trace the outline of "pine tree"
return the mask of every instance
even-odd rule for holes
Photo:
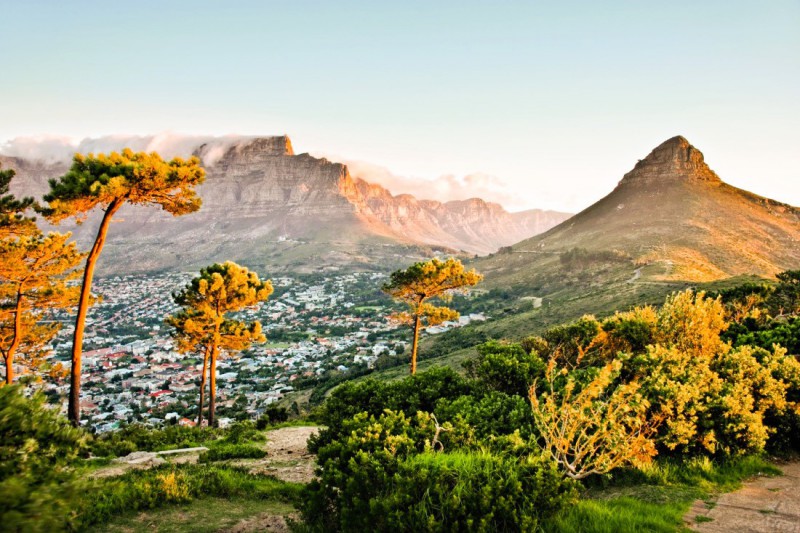
[[[0,164],[0,239],[4,239],[34,233],[37,231],[33,218],[24,216],[26,210],[37,207],[34,199],[29,197],[18,199],[13,195],[9,193],[10,183],[16,172],[12,169],[3,170]]]
[[[33,369],[38,366],[43,347],[53,338],[60,326],[54,321],[46,323],[42,321],[50,310],[70,308],[77,303],[79,287],[67,283],[81,274],[76,268],[86,255],[78,252],[74,242],[67,242],[71,234],[50,233],[46,236],[40,234],[0,240],[0,353],[4,360],[6,371],[6,383],[11,384],[14,378],[13,371],[14,359],[18,352],[25,355],[26,366]]]
[[[435,258],[425,262],[419,262],[404,270],[399,270],[391,274],[389,282],[383,285],[382,290],[396,300],[408,305],[410,311],[393,315],[394,320],[412,326],[411,374],[416,374],[419,334],[422,329],[440,324],[446,321],[455,320],[460,316],[458,312],[447,307],[431,305],[428,301],[435,298],[445,302],[450,301],[454,292],[477,284],[482,280],[482,276],[473,270],[465,271],[463,264],[455,258],[450,258],[444,261]]]
[[[89,155],[76,154],[71,169],[59,179],[50,180],[51,191],[43,198],[50,205],[42,211],[53,224],[73,216],[79,223],[85,220],[89,212],[99,206],[104,212],[94,244],[87,257],[78,305],[72,353],[71,382],[68,416],[74,425],[80,424],[80,384],[82,344],[94,270],[106,239],[109,225],[115,213],[126,203],[138,205],[156,205],[176,216],[196,211],[202,203],[193,188],[204,180],[205,174],[197,158],[164,160],[156,153],[135,153],[127,148],[120,153]]]
[[[215,419],[216,384],[216,364],[221,354],[232,354],[247,348],[252,342],[266,342],[260,322],[255,321],[249,324],[229,317],[229,314],[267,300],[273,291],[272,282],[259,280],[258,274],[229,261],[222,264],[215,264],[201,270],[200,275],[192,280],[183,290],[173,295],[175,302],[184,308],[165,320],[175,329],[173,334],[180,352],[198,351],[204,354],[198,421],[198,426],[202,421],[202,415],[207,371],[209,386],[209,406],[208,423],[213,426]]]

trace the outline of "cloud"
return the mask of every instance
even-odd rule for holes
[[[236,135],[214,136],[187,135],[170,132],[164,132],[154,135],[113,135],[76,140],[68,137],[48,136],[26,137],[17,137],[0,145],[0,154],[9,156],[53,162],[68,161],[76,153],[106,153],[120,150],[127,147],[135,151],[157,152],[164,158],[181,157],[190,157],[199,146],[206,144],[203,158],[205,164],[212,165],[224,154],[227,149],[243,139],[249,139],[254,137]]]
[[[229,135],[221,136],[188,135],[171,132],[164,132],[154,135],[112,135],[90,138],[77,139],[55,136],[19,137],[0,144],[0,154],[50,162],[65,162],[70,160],[75,153],[107,153],[128,147],[136,151],[158,152],[164,158],[191,156],[200,146],[205,144],[202,155],[205,164],[211,166],[219,160],[230,147],[243,140],[252,139],[256,136]],[[352,175],[383,186],[393,194],[411,194],[421,199],[430,199],[444,202],[478,197],[488,201],[498,203],[508,210],[526,209],[527,203],[516,192],[513,186],[495,176],[483,173],[474,173],[462,176],[447,174],[434,178],[410,177],[398,176],[386,168],[376,164],[321,154],[316,155],[347,164]]]
[[[516,210],[525,208],[525,203],[514,192],[510,185],[498,177],[483,173],[474,173],[463,176],[456,176],[452,174],[446,174],[433,179],[399,176],[382,166],[363,161],[349,160],[333,156],[325,156],[329,159],[346,164],[352,176],[358,177],[368,182],[381,185],[395,195],[402,194],[411,194],[419,198],[436,200],[444,202],[478,197],[486,201],[498,203],[507,209]]]

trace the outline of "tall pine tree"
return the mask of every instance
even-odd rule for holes
[[[94,271],[105,242],[110,223],[115,213],[125,204],[160,206],[164,210],[176,216],[193,212],[199,209],[201,201],[194,190],[195,186],[203,182],[205,173],[196,157],[185,160],[178,157],[166,162],[156,153],[133,152],[127,148],[120,153],[75,155],[71,169],[62,178],[50,180],[51,191],[43,198],[50,205],[42,212],[53,224],[71,217],[82,223],[92,210],[99,207],[103,213],[94,244],[87,256],[77,313],[72,353],[71,380],[68,417],[75,426],[80,424],[80,384],[82,345]]]
[[[175,329],[173,335],[176,340],[179,351],[186,352],[195,350],[204,353],[198,424],[202,423],[202,414],[207,371],[209,386],[209,406],[208,423],[213,426],[215,419],[216,389],[216,365],[221,354],[231,354],[245,349],[253,342],[262,342],[266,340],[259,321],[248,323],[231,318],[230,314],[268,299],[274,290],[270,281],[261,281],[256,273],[229,261],[222,264],[215,264],[201,270],[200,275],[192,280],[188,286],[173,296],[175,302],[183,308],[165,321]]]

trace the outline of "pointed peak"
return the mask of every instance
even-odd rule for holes
[[[703,154],[697,149],[684,137],[679,135],[671,138],[662,143],[650,152],[647,157],[639,161],[634,168],[623,177],[622,183],[634,182],[659,181],[684,179],[718,183],[722,181],[705,163]]]

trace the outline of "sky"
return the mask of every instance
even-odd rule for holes
[[[392,191],[449,199],[477,192],[514,210],[534,207],[576,212],[608,193],[632,166],[663,141],[680,133],[705,154],[707,163],[728,183],[779,200],[800,206],[800,1],[517,1],[279,1],[142,0],[138,1],[0,1],[0,151],[27,137],[79,139],[109,135],[290,135],[296,152],[310,152],[353,163],[368,180],[371,172],[383,175]]]

